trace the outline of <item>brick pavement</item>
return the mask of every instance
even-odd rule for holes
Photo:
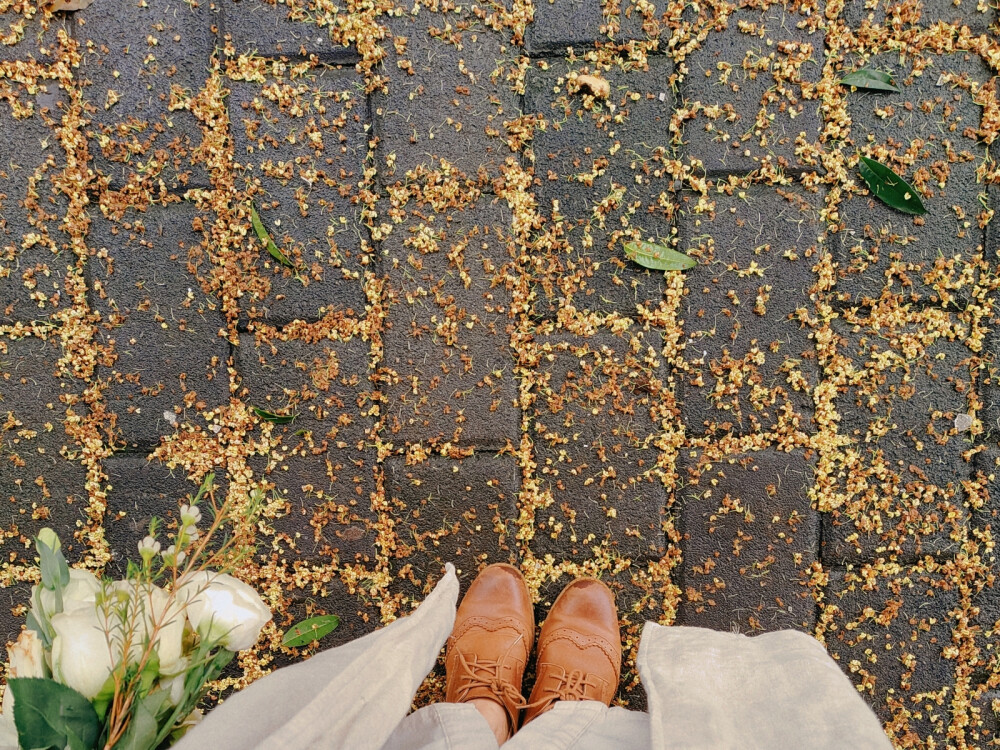
[[[342,643],[412,609],[451,559],[465,584],[489,561],[518,563],[537,597],[539,620],[564,583],[581,573],[606,579],[618,594],[627,658],[621,701],[645,705],[632,665],[644,620],[752,632],[794,627],[816,635],[855,683],[899,748],[996,745],[1000,673],[993,633],[1000,625],[993,533],[1000,504],[1000,339],[997,317],[1000,189],[990,148],[999,126],[996,7],[912,2],[642,4],[563,0],[472,6],[359,4],[97,0],[88,10],[52,15],[25,4],[0,11],[0,18],[0,374],[0,497],[4,503],[1,624],[8,639],[19,631],[33,568],[27,540],[44,524],[61,529],[74,562],[119,575],[152,514],[166,514],[210,469],[233,498],[265,490],[254,558],[239,574],[269,592],[279,630],[307,613],[336,612],[344,623],[323,645]],[[858,149],[891,165],[919,187],[929,214],[910,218],[872,200],[852,167]],[[649,272],[624,258],[624,242],[653,237],[699,260],[685,275]],[[901,94],[848,93],[835,81],[861,64],[892,70]],[[230,674],[238,681],[302,655],[262,646]],[[277,262],[253,239],[247,205],[252,202],[291,266]],[[610,82],[609,98],[594,98],[577,80],[592,73]],[[296,417],[284,426],[256,418],[251,406]],[[426,682],[421,701],[440,694],[439,675]],[[968,432],[953,426],[962,413],[975,417]]]

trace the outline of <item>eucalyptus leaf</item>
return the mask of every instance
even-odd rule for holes
[[[861,89],[884,91],[898,92],[901,90],[893,84],[889,75],[881,71],[868,69],[859,69],[845,76],[839,83]]]
[[[920,215],[925,214],[926,210],[923,205],[916,190],[891,169],[877,161],[861,156],[859,166],[861,176],[874,196],[887,205],[898,210],[909,214]]]
[[[52,590],[65,587],[69,584],[70,578],[68,565],[59,547],[53,547],[46,544],[40,538],[36,542],[36,548],[39,554],[42,587]]]
[[[265,244],[270,255],[282,265],[291,268],[296,267],[291,261],[276,245],[263,224],[254,206],[251,202],[250,206],[252,226],[259,239]]]
[[[665,271],[684,270],[697,266],[697,260],[666,246],[643,241],[629,241],[624,247],[626,256],[646,268]]]
[[[285,415],[281,415],[253,406],[252,410],[258,417],[264,420],[275,424],[282,425],[291,423],[296,418],[297,414]]]
[[[32,750],[67,749],[92,750],[100,734],[100,723],[97,715],[87,698],[73,689],[49,679],[41,678],[12,678],[7,682],[14,698],[14,720],[20,747]]]
[[[282,640],[282,646],[289,648],[303,646],[318,640],[336,629],[340,623],[339,618],[335,615],[326,615],[306,619],[292,626],[285,634]]]

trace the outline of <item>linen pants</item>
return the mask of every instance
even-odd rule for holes
[[[650,711],[636,712],[591,701],[557,702],[554,707],[517,732],[504,746],[505,750],[613,749],[705,750],[888,750],[892,747],[871,710],[819,642],[799,631],[778,631],[754,637],[690,627],[664,627],[648,622],[643,629],[637,662]],[[450,563],[444,577],[414,613],[366,636],[270,674],[222,703],[176,745],[179,750],[221,749],[316,750],[494,750],[498,743],[484,718],[471,705],[439,703],[409,713],[413,696],[434,663],[453,627],[460,584]]]

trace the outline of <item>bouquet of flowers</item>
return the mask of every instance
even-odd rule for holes
[[[212,475],[208,475],[192,502],[181,506],[175,530],[165,535],[170,545],[161,550],[158,518],[150,526],[150,532],[138,546],[140,562],[130,562],[124,581],[101,580],[88,571],[69,568],[58,538],[51,529],[42,529],[36,540],[41,579],[32,589],[27,626],[9,652],[9,671],[0,714],[0,747],[18,747],[28,750],[152,749],[169,746],[201,717],[197,705],[206,692],[206,684],[217,677],[238,651],[252,647],[272,613],[252,588],[228,574],[209,569],[234,565],[244,553],[230,539],[208,545],[228,515],[228,505],[217,506],[212,489]],[[200,504],[207,496],[212,514],[207,530],[198,530],[203,518]]]

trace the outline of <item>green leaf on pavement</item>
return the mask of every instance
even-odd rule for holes
[[[297,414],[285,415],[280,415],[254,406],[250,408],[258,417],[264,420],[275,424],[282,425],[291,423],[296,418]]]
[[[888,167],[872,159],[860,156],[859,170],[862,177],[873,195],[888,206],[909,214],[920,215],[927,213],[915,189]]]
[[[282,265],[291,268],[295,267],[289,258],[279,249],[270,236],[263,224],[254,206],[251,202],[250,207],[252,224],[255,232],[260,240],[265,244],[270,255]]]
[[[340,622],[336,615],[327,615],[310,618],[302,621],[291,627],[285,634],[282,641],[282,646],[289,648],[303,646],[320,639],[337,628]]]
[[[847,75],[841,80],[841,84],[861,89],[898,92],[901,90],[893,84],[889,75],[880,71],[868,69],[860,69]]]
[[[91,750],[97,741],[100,731],[100,723],[97,715],[87,698],[78,692],[51,679],[37,678],[12,678],[8,684],[14,698],[14,720],[20,747],[41,750],[70,748],[74,750]]]
[[[628,258],[649,269],[668,271],[689,269],[697,265],[696,259],[665,246],[643,241],[631,241],[625,244],[625,253]]]

